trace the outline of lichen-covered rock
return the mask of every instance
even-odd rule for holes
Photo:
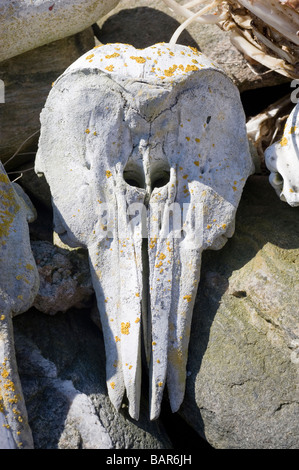
[[[30,429],[28,425],[26,408],[24,403],[15,356],[12,317],[24,312],[32,305],[38,289],[39,281],[37,270],[30,246],[28,222],[32,221],[35,216],[34,208],[20,187],[11,183],[1,163],[0,164],[0,448],[32,448],[32,438]]]
[[[31,246],[40,277],[40,287],[34,301],[34,307],[41,312],[49,314],[55,314],[58,312],[64,312],[73,307],[78,308],[85,306],[88,301],[91,297],[94,291],[92,285],[88,259],[87,255],[81,251],[72,251],[61,248],[45,241],[32,241]]]
[[[0,62],[7,59],[51,42],[70,36],[82,31],[90,26],[106,14],[118,4],[120,0],[52,0],[41,0],[37,2],[18,0],[11,2],[11,0],[2,0],[0,7],[0,25],[1,33]]]
[[[245,188],[236,219],[235,235],[219,253],[207,252],[203,254],[202,278],[195,307],[190,344],[186,396],[180,412],[183,416],[214,448],[231,449],[298,449],[299,428],[298,382],[299,378],[299,328],[298,315],[299,273],[299,208],[293,208],[280,201],[267,183],[266,177],[252,177]]]
[[[1,62],[0,77],[4,84],[5,90],[5,103],[0,104],[0,159],[6,166],[7,171],[21,169],[29,170],[21,166],[27,162],[31,162],[31,168],[37,148],[37,144],[40,125],[39,116],[54,81],[70,64],[84,53],[94,46],[94,38],[92,28],[89,28],[77,34],[48,44]],[[23,180],[26,191],[34,186],[34,178]],[[15,153],[19,152],[8,164],[7,162]],[[34,190],[30,192],[35,194]]]

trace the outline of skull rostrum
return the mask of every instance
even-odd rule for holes
[[[201,254],[204,249],[220,249],[234,232],[234,219],[245,181],[253,170],[246,133],[245,118],[238,91],[231,81],[205,57],[193,48],[177,45],[172,48],[162,42],[140,51],[129,45],[113,44],[98,46],[71,65],[54,84],[41,115],[41,133],[35,171],[44,174],[50,186],[53,200],[55,229],[65,243],[87,247],[89,253],[90,267],[103,329],[106,352],[106,372],[108,392],[113,405],[119,409],[126,391],[131,416],[138,420],[140,396],[142,343],[149,368],[150,386],[150,418],[155,419],[159,416],[164,387],[166,383],[171,407],[174,412],[178,410],[184,397],[188,346],[193,308],[200,276]]]
[[[299,104],[297,104],[289,116],[286,123],[282,139],[266,149],[265,154],[265,159],[266,165],[270,172],[269,180],[274,189],[281,200],[288,203],[290,206],[294,207],[299,205]]]

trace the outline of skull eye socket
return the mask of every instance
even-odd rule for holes
[[[283,179],[280,173],[276,172],[274,177],[272,181],[276,186],[281,186],[283,183]]]
[[[130,163],[128,163],[125,168],[123,173],[123,177],[126,183],[131,186],[134,187],[141,188],[145,188],[145,179],[143,171],[143,169],[138,167],[137,165]]]
[[[156,188],[159,188],[165,186],[170,180],[170,169],[169,165],[167,161],[157,160],[159,161],[153,161],[150,168],[151,189],[152,191]]]

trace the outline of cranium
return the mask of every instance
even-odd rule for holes
[[[298,103],[291,113],[287,120],[282,139],[266,149],[265,154],[265,159],[266,165],[270,171],[269,181],[282,201],[286,202],[291,206],[299,206],[299,105]]]
[[[22,392],[17,366],[14,348],[12,317],[29,309],[33,303],[39,284],[39,277],[31,249],[29,236],[28,223],[34,219],[35,211],[30,201],[19,186],[11,183],[1,163],[0,164],[0,448],[33,448],[33,441],[27,418],[27,414]]]
[[[188,345],[193,307],[199,281],[202,251],[209,248],[219,249],[233,233],[235,215],[245,181],[253,169],[247,141],[244,114],[238,91],[231,81],[196,49],[178,45],[171,48],[166,44],[158,44],[142,50],[124,44],[112,44],[97,47],[72,64],[54,84],[41,115],[41,133],[35,171],[44,174],[50,186],[54,207],[55,229],[65,242],[87,246],[91,271],[103,328],[106,351],[107,392],[116,408],[120,408],[125,390],[129,403],[129,414],[138,420],[141,376],[141,331],[143,331],[145,351],[150,370],[150,418],[155,419],[159,416],[164,387],[167,381],[169,400],[173,411],[177,411],[184,397]]]

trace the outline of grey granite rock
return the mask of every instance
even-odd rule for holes
[[[181,412],[182,416],[214,447],[225,449],[298,449],[299,421],[298,387],[299,383],[299,325],[298,320],[299,266],[299,209],[286,207],[285,203],[276,200],[276,193],[267,183],[267,177],[251,177],[238,210],[235,234],[220,253],[206,252],[203,257],[202,276],[193,320],[189,354],[187,389]]]
[[[94,291],[92,285],[87,254],[82,250],[74,252],[54,245],[46,241],[32,241],[31,246],[37,266],[40,279],[40,285],[39,290],[34,300],[34,307],[40,311],[52,315],[58,312],[64,312],[73,307],[80,308],[84,307],[90,299]]]
[[[105,373],[105,354],[102,334],[90,319],[87,310],[73,310],[52,316],[42,314],[34,309],[15,319],[14,324],[16,349],[19,370],[28,413],[29,423],[32,431],[35,449],[89,449],[100,448],[129,449],[171,449],[171,443],[160,421],[149,422],[147,404],[143,402],[140,419],[138,425],[129,417],[126,404],[119,413],[116,413],[107,396]],[[85,415],[80,412],[80,407],[76,406],[75,399],[84,404]],[[90,427],[97,433],[97,439],[93,438],[89,431]]]
[[[18,156],[12,159],[6,166],[7,171],[18,169],[24,163],[34,161],[40,124],[39,115],[44,104],[53,82],[72,62],[94,46],[94,39],[92,27],[82,32],[37,48],[33,50],[1,62],[0,73],[0,79],[4,81],[5,91],[5,103],[0,104],[0,158],[3,164],[18,151]]]

